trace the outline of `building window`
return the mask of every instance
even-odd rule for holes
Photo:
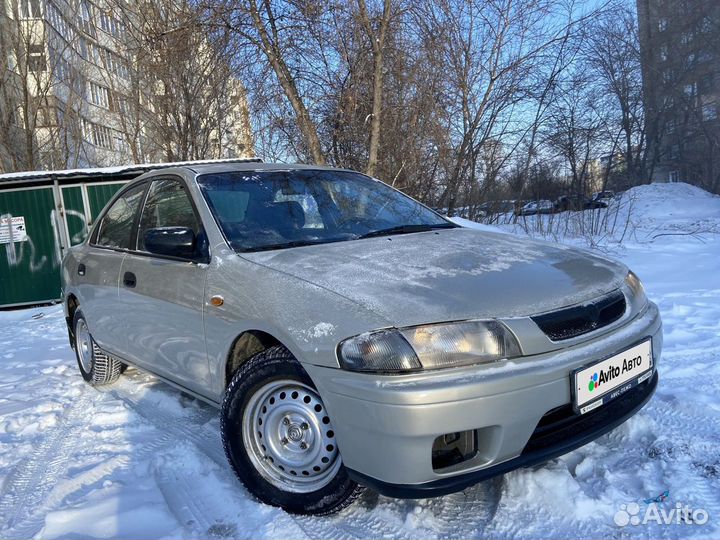
[[[28,49],[28,69],[35,72],[42,72],[46,71],[47,67],[44,45],[40,44],[31,44]]]
[[[683,45],[687,45],[691,43],[692,39],[692,34],[688,32],[682,32],[680,40]]]
[[[667,30],[667,26],[668,22],[666,18],[660,18],[658,21],[658,31],[663,32]]]
[[[7,69],[10,71],[16,72],[18,67],[16,52],[12,50],[11,50],[7,52]]]
[[[91,42],[88,42],[88,56],[96,66],[104,66],[104,53],[105,49]]]
[[[99,17],[101,29],[107,33],[119,38],[124,37],[126,29],[125,25],[111,14],[105,12],[101,12]]]
[[[58,126],[58,119],[55,107],[43,107],[38,110],[38,116],[37,123],[38,127],[46,127],[44,128],[54,127]]]
[[[47,9],[48,20],[57,33],[69,43],[75,42],[76,34],[75,30],[71,27],[54,4],[48,2]]]
[[[103,108],[110,109],[110,92],[108,88],[97,84],[91,81],[88,81],[88,100],[92,103]]]
[[[40,0],[20,0],[18,4],[19,13],[22,18],[39,18],[42,16]]]
[[[88,42],[84,38],[80,37],[77,41],[76,46],[76,50],[81,58],[88,60]]]
[[[83,119],[82,123],[83,131],[83,137],[85,141],[96,146],[107,149],[113,149],[113,139],[112,130],[108,127],[95,124],[87,120]]]
[[[129,75],[127,69],[119,56],[109,50],[110,49],[101,48],[101,62],[98,62],[98,65],[102,65],[110,72],[124,79],[129,80]]]
[[[693,83],[685,85],[684,88],[684,92],[687,97],[692,97],[696,95],[697,91],[697,85],[694,81]]]
[[[717,111],[716,104],[713,102],[703,105],[702,110],[702,116],[704,121],[709,121],[717,119]]]
[[[69,83],[72,73],[71,67],[68,61],[57,51],[52,46],[49,50],[53,74],[56,80],[65,83]]]
[[[678,182],[679,180],[679,173],[676,169],[675,171],[671,171],[668,176],[668,181],[671,182]]]
[[[668,59],[668,48],[666,45],[662,45],[660,49],[660,57],[661,61],[667,61]]]
[[[96,35],[93,22],[93,11],[92,6],[88,0],[80,0],[78,8],[78,15],[79,25],[82,30],[93,37]]]
[[[25,119],[24,110],[22,107],[18,107],[13,111],[11,113],[11,121],[12,125],[16,126],[22,129],[25,129]]]
[[[674,118],[672,118],[667,121],[666,130],[667,134],[671,134],[675,132],[676,124],[676,122]]]
[[[120,112],[121,116],[127,117],[131,117],[131,111],[128,100],[125,98],[116,99],[117,110]]]
[[[674,160],[678,159],[679,155],[679,145],[677,144],[672,144],[669,148],[669,159]]]

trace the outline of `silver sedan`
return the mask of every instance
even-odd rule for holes
[[[487,478],[553,458],[589,442],[625,421],[649,400],[658,382],[656,367],[662,347],[661,323],[656,306],[647,300],[639,279],[623,265],[585,252],[513,236],[463,228],[381,182],[352,171],[319,167],[248,163],[239,165],[203,165],[151,172],[126,185],[104,209],[86,241],[70,250],[63,263],[63,295],[70,338],[82,376],[94,386],[113,382],[130,364],[220,408],[222,441],[231,466],[248,490],[262,501],[298,513],[328,514],[349,505],[367,487],[395,497],[429,497],[456,491]]]

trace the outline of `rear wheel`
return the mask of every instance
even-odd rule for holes
[[[123,365],[117,360],[103,353],[95,343],[91,335],[86,321],[81,311],[77,309],[74,316],[74,322],[75,350],[79,368],[84,380],[94,386],[109,384],[115,382],[123,370]]]
[[[234,376],[227,390],[222,409],[221,431],[226,454],[235,472],[251,493],[263,502],[283,508],[290,512],[308,514],[326,514],[338,511],[348,505],[362,492],[362,488],[350,479],[342,463],[331,422],[320,396],[302,367],[284,347],[277,346],[264,351],[246,362]]]

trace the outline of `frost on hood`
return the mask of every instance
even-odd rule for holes
[[[384,317],[391,324],[409,324],[481,316],[515,316],[541,312],[558,306],[586,300],[609,291],[618,285],[618,268],[615,263],[513,236],[459,228],[448,230],[341,242],[274,251],[244,254],[246,258],[332,291]]]

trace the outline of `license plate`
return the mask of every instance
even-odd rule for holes
[[[650,377],[653,369],[652,348],[652,339],[648,339],[611,357],[574,371],[571,377],[574,390],[574,411],[584,414],[614,399]]]

